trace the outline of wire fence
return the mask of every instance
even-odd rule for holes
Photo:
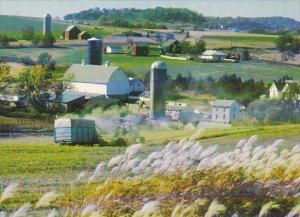
[[[4,132],[6,133],[0,132],[0,139],[3,138],[9,138],[13,139],[14,138],[31,137],[51,137],[53,136],[53,132],[49,131],[45,132]]]

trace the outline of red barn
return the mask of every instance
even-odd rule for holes
[[[132,42],[131,45],[131,55],[134,56],[148,56],[149,54],[149,44],[144,42]]]

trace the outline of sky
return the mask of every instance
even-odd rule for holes
[[[42,17],[44,14],[49,13],[53,16],[57,16],[62,17],[67,14],[81,11],[87,9],[96,7],[105,8],[123,8],[127,7],[144,8],[151,8],[159,6],[164,7],[171,7],[188,8],[201,13],[207,16],[234,16],[232,17],[241,16],[245,17],[282,16],[293,18],[300,21],[300,0],[0,0],[0,15],[15,15],[37,17]]]

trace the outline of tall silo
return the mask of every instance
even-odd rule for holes
[[[43,24],[43,34],[50,33],[52,32],[52,18],[50,14],[46,14],[44,17]]]
[[[167,71],[167,66],[164,62],[158,61],[157,61],[152,64],[151,68],[150,83],[150,102],[151,100],[150,109],[150,119],[160,119],[165,117],[166,107],[166,91]]]
[[[87,57],[87,64],[94,65],[101,65],[102,63],[102,39],[97,38],[93,37],[93,38],[88,39]]]

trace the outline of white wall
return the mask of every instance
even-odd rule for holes
[[[225,108],[223,107],[212,107],[212,122],[223,123],[229,123],[239,116],[240,114],[240,108],[238,104],[236,103],[229,108],[230,107]]]
[[[70,82],[70,91],[85,93],[90,93],[95,94],[106,95],[107,93],[106,85],[102,84],[85,83],[77,82]]]
[[[129,95],[130,91],[130,86],[128,78],[126,74],[122,71],[118,70],[112,75],[108,83],[107,90],[107,95]]]

